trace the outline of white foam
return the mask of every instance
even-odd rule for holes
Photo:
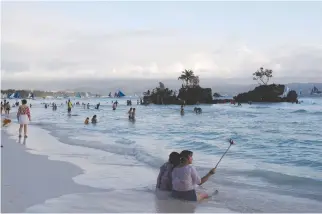
[[[28,133],[29,137],[26,141],[26,147],[31,150],[27,151],[35,154],[47,155],[50,160],[58,160],[72,163],[83,169],[84,173],[73,178],[74,181],[81,184],[93,187],[108,189],[114,188],[116,187],[121,189],[141,187],[155,181],[155,177],[156,171],[143,165],[133,157],[115,154],[95,149],[78,146],[73,146],[62,143],[52,136],[48,134],[48,131],[39,128],[31,125],[30,124]],[[6,130],[12,139],[18,139],[17,135],[18,131],[18,124],[12,124]],[[141,175],[139,179],[133,179],[133,175]]]

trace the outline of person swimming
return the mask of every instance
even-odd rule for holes
[[[89,124],[89,117],[87,117],[84,122],[85,125]]]
[[[97,117],[98,116],[94,115],[91,120],[92,125],[93,124],[96,124],[97,122]]]
[[[160,167],[159,176],[158,174],[156,188],[161,190],[170,191],[172,190],[172,170],[177,166],[180,164],[180,154],[176,152],[172,152],[169,156],[169,160]]]
[[[173,169],[172,174],[172,197],[189,201],[198,201],[209,197],[207,193],[197,194],[195,189],[195,185],[201,185],[207,181],[211,175],[215,173],[216,168],[211,169],[204,177],[200,178],[195,168],[191,165],[193,160],[192,155],[193,157],[193,152],[185,150],[180,153],[181,158],[181,162],[178,166]]]
[[[135,110],[137,109],[133,108],[132,111],[131,115],[130,113],[131,117],[131,120],[135,120]]]
[[[180,112],[183,116],[184,112],[184,105],[181,105],[181,109]]]

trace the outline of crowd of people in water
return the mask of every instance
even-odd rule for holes
[[[90,109],[90,103],[84,103],[80,104],[80,102],[72,103],[70,99],[67,101],[66,102],[67,108],[67,112],[70,117],[71,115],[72,109],[74,106],[78,106],[82,105],[84,109]],[[92,124],[96,124],[98,122],[97,119],[97,115],[93,115],[93,116],[90,122],[90,120],[89,117],[86,118],[84,122],[85,125],[88,125],[91,121]],[[135,119],[135,108],[132,108],[132,106],[128,112],[128,117],[130,121],[134,121]],[[43,103],[45,108],[49,108],[47,107],[52,106],[53,111],[57,110],[57,104],[53,102],[54,103]],[[117,100],[116,101],[112,101],[112,110],[116,111],[118,104],[119,104]],[[99,110],[100,105],[101,105],[99,101],[94,107],[94,109]],[[132,103],[128,101],[127,100],[127,105],[132,105]],[[61,106],[63,106],[63,103],[61,103]]]

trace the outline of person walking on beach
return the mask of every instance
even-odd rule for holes
[[[22,100],[22,104],[23,105],[19,106],[17,114],[17,118],[20,125],[19,130],[19,138],[21,137],[22,129],[24,129],[24,137],[27,138],[27,124],[28,126],[30,119],[31,121],[30,111],[29,107],[26,105],[27,103],[26,99]]]
[[[181,164],[172,170],[172,197],[189,201],[198,201],[209,197],[209,195],[205,193],[197,194],[195,190],[195,185],[201,185],[207,181],[211,175],[215,173],[216,168],[211,169],[204,177],[200,178],[196,170],[192,165],[192,160],[193,152],[185,150],[180,153],[181,159]]]

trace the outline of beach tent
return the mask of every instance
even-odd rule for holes
[[[118,97],[122,97],[126,96],[123,92],[119,90],[118,95]]]

